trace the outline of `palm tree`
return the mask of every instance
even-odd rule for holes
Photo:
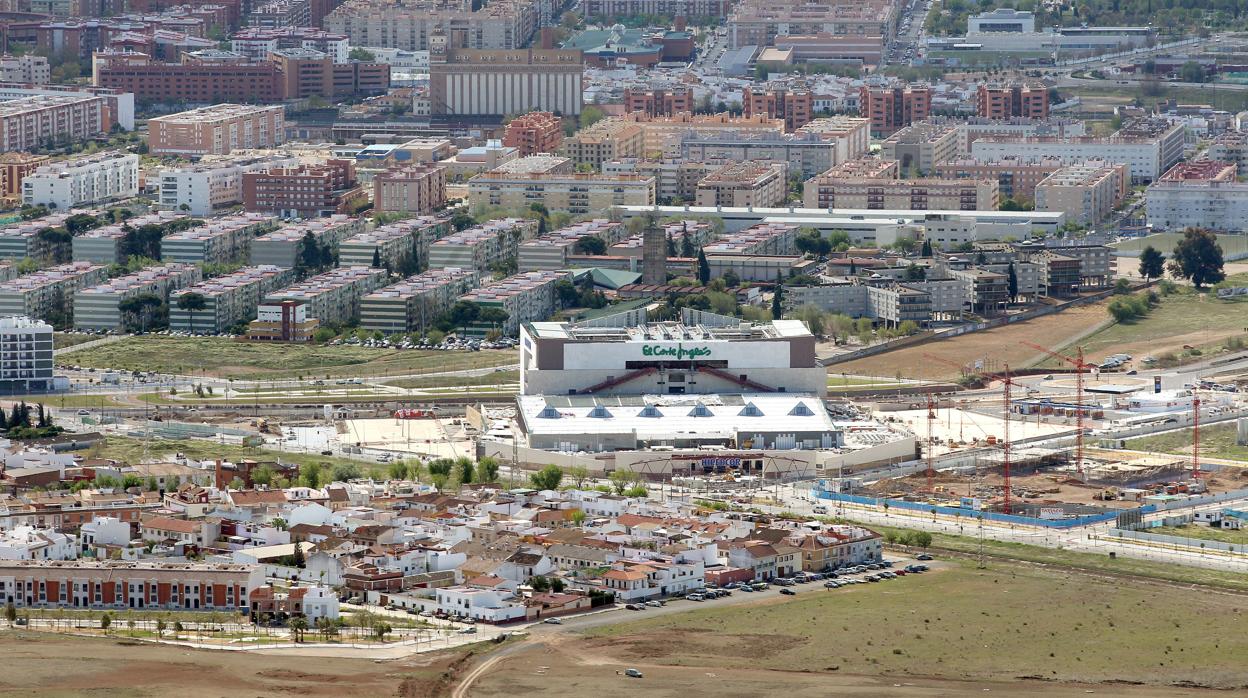
[[[191,334],[194,334],[194,313],[206,308],[206,300],[203,294],[196,292],[189,292],[180,295],[177,302],[178,309],[186,311],[190,314],[189,321],[189,329]]]
[[[302,642],[303,638],[303,632],[308,629],[308,624],[306,619],[302,617],[294,617],[289,624],[295,642]]]

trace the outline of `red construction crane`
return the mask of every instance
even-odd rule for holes
[[[1028,342],[1021,342],[1021,344],[1040,351],[1060,360],[1070,364],[1075,368],[1076,376],[1076,461],[1077,471],[1082,478],[1084,471],[1084,416],[1086,408],[1084,401],[1084,372],[1097,368],[1097,364],[1086,362],[1084,358],[1082,345],[1076,348],[1076,357],[1074,358],[1061,354],[1036,344]]]

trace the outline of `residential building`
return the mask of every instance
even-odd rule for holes
[[[542,203],[551,211],[564,211],[577,215],[589,214],[627,205],[653,205],[656,197],[656,183],[654,177],[638,175],[626,175],[612,176],[582,173],[566,174],[510,174],[496,170],[474,176],[469,182],[469,206],[501,206],[506,208],[525,207],[534,202]]]
[[[728,134],[703,135],[698,133],[690,133],[683,136],[680,142],[680,158],[696,162],[751,161],[783,162],[788,164],[789,171],[795,173],[800,172],[804,178],[818,174],[838,164],[838,142],[825,140],[816,133],[800,133],[745,136],[735,136]]]
[[[172,331],[209,334],[225,332],[235,325],[254,319],[260,300],[268,294],[289,284],[294,276],[291,269],[268,265],[244,267],[233,272],[197,283],[174,291],[169,298],[169,326]],[[189,293],[204,298],[204,308],[194,310],[180,306],[178,301]]]
[[[359,318],[361,298],[385,284],[387,274],[384,269],[359,266],[337,268],[309,278],[299,283],[271,293],[263,299],[265,305],[279,304],[285,301],[292,301],[303,304],[309,318],[314,318],[321,324],[345,325]]]
[[[365,96],[385,94],[390,87],[390,67],[383,63],[352,60],[339,62],[332,56],[317,50],[302,47],[278,49],[269,53],[268,60],[276,65],[280,73],[281,91],[286,99],[304,99],[316,97],[332,100],[339,100],[355,96]]]
[[[558,151],[563,138],[562,120],[550,112],[533,111],[514,118],[508,123],[504,132],[503,142],[505,146],[517,148],[521,157],[542,153],[554,153]]]
[[[214,542],[221,535],[219,522],[205,519],[194,520],[180,519],[156,515],[144,519],[139,528],[140,539],[153,543],[181,545],[195,549],[201,549]]]
[[[589,0],[580,7],[586,19],[598,24],[609,24],[617,18],[628,18],[645,15],[652,16],[721,19],[727,16],[732,4],[729,0]]]
[[[795,242],[799,226],[785,223],[759,223],[746,229],[721,235],[718,239],[702,248],[707,257],[714,254],[735,255],[793,255],[796,250]]]
[[[1113,211],[1124,199],[1130,190],[1130,177],[1125,164],[1111,165],[1082,164],[1066,166],[1052,174],[1037,185],[1035,192],[1035,209],[1041,211],[1060,211],[1065,213],[1067,221],[1085,226],[1093,226],[1108,218]]]
[[[1216,137],[1210,145],[1206,154],[1210,160],[1235,163],[1237,169],[1237,176],[1248,176],[1248,131],[1229,130]]]
[[[273,265],[292,269],[298,265],[301,245],[309,233],[318,246],[337,252],[341,241],[363,232],[365,223],[363,219],[337,214],[323,219],[318,219],[282,227],[251,240],[250,263],[254,265]]]
[[[948,161],[936,165],[935,170],[936,176],[943,179],[994,179],[998,182],[999,192],[1002,200],[1011,199],[1018,203],[1034,202],[1036,184],[1061,168],[1063,164],[1061,160],[1051,158],[1034,161],[1016,157],[1006,157],[995,161],[981,162],[967,158]]]
[[[50,66],[46,57],[32,54],[17,56],[5,55],[0,57],[0,82],[46,84],[51,82]]]
[[[556,300],[555,284],[560,280],[570,278],[566,272],[554,271],[535,271],[515,275],[470,291],[458,299],[473,302],[483,309],[491,308],[501,310],[507,314],[506,320],[498,323],[476,322],[463,330],[468,335],[483,336],[494,330],[509,336],[516,336],[521,324],[548,319],[554,313]]]
[[[907,320],[924,327],[934,321],[960,320],[967,309],[968,286],[961,280],[947,278],[910,281],[889,277],[879,279],[847,278],[834,279],[825,277],[819,285],[785,287],[785,302],[791,309],[810,304],[829,312],[842,314],[856,318],[867,318],[886,326],[896,327]]]
[[[53,563],[37,561],[0,561],[0,601],[20,608],[46,607],[109,609],[160,609],[185,611],[206,610],[228,612],[246,610],[250,593],[264,585],[264,572],[260,566],[219,563],[78,560]]]
[[[972,142],[980,138],[991,136],[1022,137],[1044,136],[1059,137],[1077,137],[1088,135],[1084,121],[1067,117],[1039,119],[1026,117],[1015,117],[994,119],[972,116],[963,118],[948,116],[930,117],[926,122],[941,126],[952,126],[960,131],[959,157],[964,158],[970,155]]]
[[[265,172],[271,169],[296,167],[299,162],[296,157],[280,154],[256,155],[207,160],[193,164],[160,170],[155,175],[159,185],[158,204],[163,209],[185,211],[191,215],[208,216],[222,209],[243,203],[243,175],[249,172]]]
[[[659,160],[638,159],[636,157],[602,163],[602,173],[607,176],[634,175],[654,177],[656,181],[656,201],[663,203],[693,202],[696,196],[698,182],[706,175],[718,169],[721,165],[715,162],[691,162],[678,158]]]
[[[152,102],[173,101],[179,103],[208,105],[222,103],[280,103],[285,97],[279,69],[274,63],[230,60],[190,61],[167,63],[153,61],[141,54],[123,54],[116,56],[104,56],[97,52],[95,58],[94,81],[96,85],[134,94],[137,100]],[[231,53],[226,58],[242,57]]]
[[[331,159],[323,165],[302,165],[292,168],[279,168],[261,172],[249,172],[243,174],[243,198],[246,211],[270,213],[283,217],[314,218],[354,212],[356,208],[367,201],[367,194],[357,185],[354,162],[349,160]]]
[[[0,283],[0,316],[23,315],[55,325],[69,325],[73,315],[73,298],[78,289],[100,283],[108,279],[108,265],[83,262],[74,262],[52,267]]]
[[[725,254],[708,254],[706,258],[711,278],[720,278],[731,271],[740,281],[753,282],[774,282],[778,275],[787,278],[794,275],[808,275],[817,273],[820,264],[815,260],[797,255],[769,255],[751,254],[747,255]]]
[[[968,310],[985,317],[1003,313],[1009,301],[1008,276],[980,268],[968,267],[961,269],[949,269],[949,275],[964,284]]]
[[[44,217],[27,221],[18,221],[0,226],[0,258],[20,259],[29,258],[40,260],[51,255],[54,245],[39,233],[47,228],[56,228],[62,226],[71,213],[54,213]]]
[[[882,545],[883,541],[880,534],[864,527],[853,525],[831,525],[822,530],[796,533],[785,541],[799,550],[802,569],[807,572],[825,572],[847,567],[878,562],[883,559]]]
[[[211,106],[149,119],[149,152],[157,156],[201,157],[207,155],[226,155],[236,150],[272,148],[285,142],[284,106],[218,104]]]
[[[1022,117],[1040,119],[1047,119],[1049,112],[1049,100],[1048,89],[1042,84],[997,84],[980,84],[977,89],[976,102],[976,109],[978,116],[991,119],[1008,119],[1014,117]]]
[[[249,323],[245,335],[248,340],[304,343],[313,341],[315,332],[319,326],[319,320],[308,315],[308,307],[305,302],[298,300],[284,300],[276,302],[262,302],[257,306],[256,319]]]
[[[596,171],[601,170],[603,162],[625,158],[639,158],[645,155],[645,133],[640,125],[621,119],[610,118],[602,120],[564,140],[561,150],[572,162],[574,166],[589,165]]]
[[[836,165],[863,156],[868,152],[870,143],[871,123],[870,119],[843,115],[836,115],[814,119],[797,129],[797,133],[814,134],[823,140],[835,142],[837,145],[836,158]]]
[[[697,184],[695,201],[697,206],[772,207],[785,203],[788,195],[787,165],[783,163],[775,164],[741,162],[723,166],[703,177]]]
[[[931,87],[921,86],[893,87],[877,87],[863,86],[859,98],[859,112],[862,117],[871,118],[871,128],[873,135],[887,136],[918,121],[922,121],[930,115],[932,92]]]
[[[263,60],[276,49],[301,48],[311,49],[328,54],[338,63],[345,63],[349,61],[350,44],[347,36],[325,31],[312,25],[265,28],[252,26],[235,32],[230,36],[231,49],[254,60]]]
[[[521,272],[562,269],[567,268],[569,255],[577,254],[578,248],[586,238],[594,238],[604,243],[604,250],[619,241],[625,236],[627,229],[622,222],[598,219],[576,223],[519,244],[518,253],[518,268]]]
[[[26,394],[52,391],[57,386],[53,374],[53,326],[20,314],[0,317],[0,392],[8,394]]]
[[[923,123],[911,125],[891,133],[881,144],[881,157],[899,161],[902,174],[916,173],[922,176],[932,174],[939,165],[957,158],[959,154],[959,134],[957,129],[951,126]]]
[[[1204,160],[1179,163],[1145,190],[1148,223],[1162,230],[1179,230],[1189,227],[1198,227],[1224,231],[1240,231],[1248,227],[1248,184],[1238,180],[1236,163],[1226,161]]]
[[[450,230],[449,219],[425,216],[404,220],[381,226],[370,231],[358,233],[342,241],[339,247],[339,264],[343,266],[381,266],[393,272],[408,266],[413,266],[429,258],[429,249],[433,241],[445,236]]]
[[[22,182],[26,176],[51,160],[49,156],[32,154],[20,152],[5,152],[0,154],[0,199],[6,205],[14,206],[21,202],[22,195]]]
[[[45,529],[28,526],[19,526],[9,530],[0,531],[0,560],[72,560],[78,558],[78,551],[72,536],[50,529]]]
[[[381,213],[394,212],[427,214],[444,207],[446,203],[446,174],[444,168],[434,164],[416,164],[375,174],[373,181],[373,199],[375,211]]]
[[[451,267],[444,267],[427,271],[407,278],[400,282],[379,289],[363,297],[361,301],[360,324],[362,329],[380,331],[387,334],[428,331],[435,319],[448,310],[456,300],[477,286],[478,275],[474,270]]]
[[[171,263],[160,266],[148,267],[136,272],[111,279],[101,284],[84,288],[76,292],[74,298],[74,327],[80,330],[119,330],[133,326],[143,329],[147,317],[128,318],[120,306],[128,299],[154,295],[162,303],[166,301],[173,290],[199,282],[203,276],[200,268],[194,265],[181,263]]]
[[[784,119],[772,118],[762,113],[749,117],[732,115],[727,113],[713,114],[696,114],[681,112],[671,116],[648,116],[640,112],[631,112],[619,117],[615,121],[635,123],[641,127],[643,136],[641,154],[647,157],[679,157],[681,139],[690,134],[709,136],[719,136],[736,140],[745,139],[757,136],[784,135]]]
[[[696,250],[709,243],[718,236],[714,226],[704,221],[694,220],[678,220],[660,224],[664,245],[670,238],[672,246],[681,257],[696,257]],[[644,250],[644,233],[637,233],[608,247],[608,255],[633,258],[642,258]]]
[[[483,274],[500,265],[517,258],[520,243],[537,235],[538,221],[513,217],[495,220],[448,235],[432,243],[429,248],[428,268],[435,269],[452,267],[471,270]]]
[[[429,97],[431,112],[436,115],[502,115],[535,111],[557,112],[567,116],[579,116],[583,104],[584,70],[581,51],[537,48],[520,49],[476,50],[430,47],[430,80]]]
[[[729,46],[734,49],[746,46],[772,46],[782,35],[807,36],[824,32],[839,35],[877,37],[895,37],[898,19],[898,6],[886,0],[874,0],[853,4],[840,2],[815,5],[801,0],[745,0],[733,6],[727,21]]]
[[[1057,158],[1068,164],[1091,160],[1105,160],[1110,162],[1127,164],[1133,183],[1145,183],[1153,181],[1183,159],[1185,126],[1161,119],[1135,119],[1109,137],[1086,136],[1078,137],[1009,137],[991,136],[978,138],[971,143],[971,156],[978,161],[989,161],[1011,156],[1033,160],[1044,158]]]
[[[693,89],[687,86],[677,86],[651,89],[647,84],[626,88],[623,97],[624,109],[625,113],[638,112],[650,117],[663,116],[674,116],[680,113],[693,113],[696,108]]]
[[[104,98],[83,94],[40,94],[0,102],[0,147],[6,152],[39,150],[49,143],[66,143],[82,141],[105,134],[110,126],[106,118],[106,102]]]
[[[72,238],[72,261],[85,261],[109,264],[125,263],[128,253],[125,247],[125,240],[131,232],[144,226],[153,225],[164,227],[171,224],[176,227],[193,223],[185,214],[166,211],[132,217],[122,223],[107,225],[88,230]]]
[[[161,241],[161,256],[164,261],[197,264],[230,264],[247,260],[250,254],[252,239],[257,235],[271,229],[278,223],[274,216],[256,213],[242,213],[209,220],[203,225],[175,232],[165,236]]]
[[[7,101],[46,96],[78,98],[98,98],[103,100],[102,115],[102,130],[107,131],[117,126],[129,130],[135,129],[134,112],[134,98],[132,94],[105,87],[86,85],[37,84],[26,82],[0,82],[0,100]],[[60,113],[67,118],[72,116],[76,113],[72,110]]]
[[[996,210],[999,205],[999,186],[994,179],[955,179],[949,180],[934,178],[899,179],[828,176],[824,174],[805,183],[804,204],[810,208],[835,209]]]
[[[813,120],[813,94],[807,89],[790,89],[782,84],[769,84],[760,88],[744,87],[742,98],[745,118],[764,114],[767,118],[784,120],[786,132],[791,132]]]
[[[62,210],[134,197],[138,194],[139,155],[121,152],[106,152],[80,158],[46,164],[26,176],[22,183],[22,200],[25,205],[44,205]],[[0,103],[1,110],[5,103]]]
[[[719,548],[721,559],[729,566],[754,570],[754,580],[765,581],[780,577],[786,577],[801,569],[802,563],[799,550],[793,546],[780,543],[772,544],[762,540],[746,540],[732,542]]]
[[[528,1],[500,3],[473,11],[473,7],[459,3],[444,3],[427,0],[402,0],[396,3],[377,0],[348,0],[329,13],[323,25],[326,31],[346,35],[351,46],[383,47],[417,51],[433,51],[450,36],[460,37],[454,48],[487,49],[519,49],[529,44],[541,20],[541,11],[537,3]]]

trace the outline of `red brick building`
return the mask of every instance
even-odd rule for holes
[[[556,153],[562,141],[563,135],[561,119],[550,112],[534,111],[517,117],[507,124],[503,140],[505,146],[518,148],[521,157],[542,153]]]
[[[316,96],[333,99],[355,95],[373,95],[386,93],[390,84],[390,70],[387,64],[354,61],[346,63],[335,63],[331,56],[321,52],[303,49],[282,49],[270,53],[269,58],[277,67],[280,74],[280,90],[285,99],[301,99]]]
[[[624,104],[625,112],[641,112],[649,116],[672,116],[681,112],[693,112],[695,108],[694,92],[691,87],[649,90],[642,90],[626,89],[624,93]]]
[[[1048,89],[1042,86],[1018,85],[982,84],[978,87],[976,103],[978,116],[994,119],[1006,119],[1016,117],[1047,118],[1049,113]]]
[[[813,104],[813,95],[808,90],[793,91],[783,88],[769,88],[753,89],[748,87],[743,90],[743,100],[744,114],[747,118],[757,115],[765,115],[769,118],[785,120],[785,130],[789,132],[794,131],[812,120],[814,111]]]
[[[377,174],[374,178],[374,211],[379,212],[408,212],[429,213],[443,206],[446,202],[446,177],[444,168],[433,164],[424,163],[392,170]]]
[[[340,213],[351,213],[366,195],[357,185],[354,161],[333,159],[320,166],[304,166],[243,174],[243,197],[245,209],[250,212],[261,212],[284,216],[314,218]]]
[[[128,62],[124,63],[111,63],[98,69],[97,85],[133,93],[138,102],[175,102],[213,104],[225,102],[267,103],[280,102],[285,99],[280,70],[272,63],[174,63]]]
[[[114,608],[121,609],[158,608],[184,610],[246,611],[251,591],[264,585],[264,575],[261,567],[235,564],[139,561],[6,561],[0,561],[0,603],[11,603],[18,607]]]
[[[930,115],[932,94],[931,87],[880,88],[864,86],[860,94],[860,116],[872,119],[871,130],[873,135],[888,135],[917,121],[925,119]]]

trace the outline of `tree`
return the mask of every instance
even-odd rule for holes
[[[489,456],[485,456],[478,461],[477,468],[477,481],[487,483],[495,482],[498,478],[499,466],[497,459]]]
[[[924,258],[929,258],[933,256],[933,249],[930,238],[925,238],[922,245],[921,249],[920,256]]]
[[[382,268],[382,262],[380,254],[380,248],[375,248],[371,266],[374,268]]]
[[[1165,266],[1165,257],[1160,251],[1149,245],[1141,252],[1139,266],[1139,274],[1145,278],[1146,282],[1155,278],[1159,278],[1163,275]]]
[[[112,617],[109,613],[105,612],[100,619],[100,625],[101,629],[105,631],[106,635],[111,625],[112,621]]]
[[[700,286],[705,286],[709,283],[711,274],[709,265],[703,250],[699,248],[697,258],[697,273]]]
[[[1198,290],[1207,285],[1219,283],[1225,278],[1223,252],[1213,232],[1200,228],[1189,228],[1183,231],[1184,238],[1175,246],[1171,260],[1167,266],[1171,276],[1190,280]]]
[[[592,105],[586,105],[582,110],[579,119],[579,124],[580,128],[584,129],[589,127],[601,120],[606,116],[602,109]]]
[[[349,53],[349,59],[354,61],[371,62],[376,60],[376,56],[369,51],[361,47],[353,47]]]
[[[782,317],[783,291],[783,278],[780,271],[777,271],[776,281],[773,290],[773,294],[771,308],[772,319],[779,319]]]
[[[611,484],[617,495],[622,495],[632,486],[640,481],[640,475],[633,471],[628,469],[620,469],[612,472],[609,477]]]
[[[606,254],[607,248],[607,243],[600,237],[592,235],[580,238],[574,246],[577,253],[583,255],[594,255],[598,256]]]
[[[1193,83],[1200,83],[1204,82],[1207,76],[1205,69],[1199,64],[1194,61],[1187,61],[1181,67],[1179,73],[1181,81]]]
[[[157,620],[156,624],[156,628],[158,633],[158,637],[163,638],[163,632],[165,632],[167,628],[167,622],[162,618]]]
[[[182,310],[188,313],[188,328],[191,334],[194,334],[194,313],[205,309],[207,304],[205,296],[197,292],[191,291],[179,295],[177,302],[177,307]]]
[[[548,465],[538,472],[530,475],[530,482],[535,489],[542,490],[556,490],[561,482],[563,475],[563,471],[557,466],[552,464]]]
[[[294,642],[298,643],[303,641],[304,634],[309,627],[307,620],[303,617],[296,617],[290,620],[289,626],[292,632]]]
[[[473,462],[464,456],[456,460],[457,471],[457,475],[461,484],[469,484],[474,481],[475,469]]]
[[[1018,295],[1018,279],[1014,263],[1011,261],[1008,268],[1007,279],[1007,283],[1010,301],[1013,301]]]
[[[589,477],[589,472],[587,467],[582,465],[572,465],[567,470],[567,475],[574,482],[574,487],[578,489],[582,488],[585,482]]]
[[[294,541],[294,550],[292,556],[292,566],[301,569],[306,566],[306,558],[301,541],[296,538]]]
[[[271,485],[274,477],[274,472],[271,466],[263,464],[253,469],[250,475],[250,479],[253,485],[260,485],[267,486]]]
[[[311,463],[303,465],[299,468],[299,480],[303,486],[313,489],[317,489],[320,484],[320,474],[321,468],[319,464],[315,463]]]
[[[528,579],[526,583],[529,586],[536,592],[544,592],[550,590],[550,582],[543,576],[533,576]]]
[[[118,305],[122,321],[126,329],[133,332],[138,331],[146,331],[157,322],[162,313],[161,309],[164,303],[160,296],[149,293],[145,293],[122,300]]]
[[[372,630],[374,635],[378,641],[384,641],[386,635],[392,632],[392,626],[384,622],[379,622],[373,626]]]
[[[930,532],[924,531],[916,531],[912,536],[912,541],[914,545],[923,549],[927,548],[932,544],[933,538]]]
[[[558,577],[552,577],[549,581],[551,591],[555,593],[562,593],[566,587],[564,580]]]
[[[333,481],[344,482],[362,477],[362,473],[358,465],[348,462],[334,465],[332,472],[333,477]]]
[[[5,617],[11,627],[13,625],[17,617],[17,612],[13,602],[8,602],[5,607]]]

